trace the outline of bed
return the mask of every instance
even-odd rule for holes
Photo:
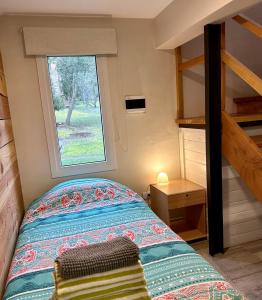
[[[139,246],[140,252],[140,258],[143,265],[148,288],[152,298],[156,300],[200,299],[231,300],[245,299],[217,272],[186,243],[157,217],[138,194],[123,185],[109,180],[99,179],[79,179],[65,182],[56,186],[33,202],[26,212],[21,228],[7,281],[7,287],[3,299],[22,300],[49,299],[52,294],[54,287],[52,274],[54,259],[68,249],[109,240],[117,236],[127,236]]]

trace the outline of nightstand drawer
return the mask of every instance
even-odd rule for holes
[[[168,208],[169,210],[172,209],[184,207],[201,204],[205,204],[205,192],[204,190],[201,190],[197,191],[173,195],[168,197]]]

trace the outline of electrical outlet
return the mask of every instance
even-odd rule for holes
[[[142,195],[143,199],[145,200],[149,199],[150,195],[150,192],[143,192]]]

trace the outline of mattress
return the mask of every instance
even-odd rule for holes
[[[20,300],[39,299],[44,300],[50,298],[54,289],[53,270],[55,258],[68,249],[106,241],[118,236],[127,236],[138,245],[148,287],[151,297],[156,300],[205,299],[223,300],[230,299],[244,299],[231,285],[185,242],[156,216],[139,195],[127,187],[113,181],[101,179],[79,179],[65,182],[56,186],[34,201],[26,212],[20,231],[7,282],[7,286],[4,299]]]

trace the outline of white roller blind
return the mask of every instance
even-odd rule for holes
[[[44,55],[104,55],[117,54],[116,30],[112,28],[64,28],[30,27],[23,27],[26,55],[35,55],[39,56]]]

